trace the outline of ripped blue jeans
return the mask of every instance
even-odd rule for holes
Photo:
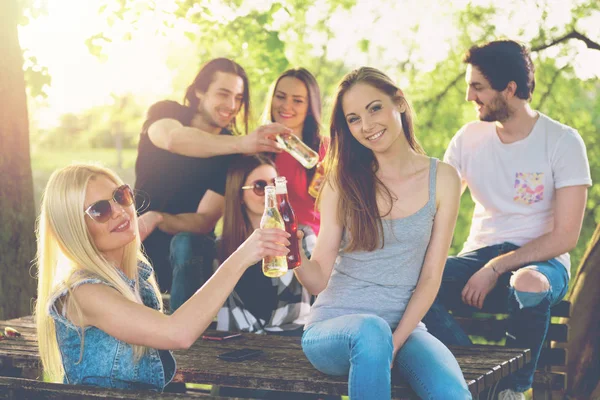
[[[550,308],[559,303],[567,293],[569,276],[565,267],[555,259],[534,263],[525,267],[543,274],[549,282],[549,291],[534,293],[517,291],[510,284],[511,272],[501,275],[496,286],[485,299],[482,312],[495,313],[505,313],[509,315],[508,328],[506,334],[506,346],[531,349],[532,360],[525,367],[508,377],[503,386],[519,392],[527,391],[532,385],[533,377],[550,322]],[[471,340],[448,311],[450,310],[457,315],[467,315],[480,310],[462,303],[461,293],[468,280],[491,259],[520,248],[514,244],[506,242],[501,244],[483,248],[454,257],[449,257],[446,263],[439,293],[433,305],[423,320],[429,332],[446,345],[472,345]]]

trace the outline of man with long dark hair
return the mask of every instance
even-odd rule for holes
[[[447,260],[438,298],[424,320],[429,330],[445,344],[471,345],[471,341],[446,309],[471,311],[480,309],[491,312],[509,313],[509,324],[506,334],[507,346],[531,349],[532,361],[501,384],[499,399],[525,399],[523,392],[530,389],[550,320],[550,308],[562,300],[567,291],[570,269],[569,252],[577,245],[586,204],[587,188],[592,184],[584,142],[577,131],[531,108],[529,103],[535,87],[534,68],[528,49],[514,41],[502,40],[472,47],[465,56],[467,89],[466,99],[476,105],[479,121],[466,124],[453,138],[445,154],[445,160],[459,171],[464,189],[468,186],[475,205],[470,234],[460,254]]]
[[[151,106],[141,132],[136,163],[136,191],[139,197],[137,204],[147,203],[146,213],[141,218],[141,228],[150,231],[158,227],[144,242],[144,248],[154,266],[162,289],[171,289],[171,306],[173,311],[195,292],[208,277],[211,271],[202,271],[202,258],[214,259],[213,230],[222,213],[224,201],[224,191],[227,168],[233,153],[279,152],[275,139],[277,134],[290,131],[279,124],[264,125],[248,135],[248,121],[250,109],[250,98],[247,74],[240,65],[226,58],[217,58],[208,62],[203,66],[186,92],[183,105],[173,101],[161,101]]]

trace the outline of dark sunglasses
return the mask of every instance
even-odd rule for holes
[[[124,207],[132,205],[134,200],[133,192],[129,185],[125,184],[117,188],[113,191],[112,198],[108,200],[100,200],[90,205],[85,211],[86,214],[94,220],[100,223],[104,223],[108,221],[112,214],[112,207],[110,201],[112,200],[116,203]]]
[[[260,179],[253,182],[252,185],[242,186],[242,190],[247,190],[252,189],[256,195],[260,196],[264,196],[265,194],[265,187],[269,185],[274,185],[275,183],[275,179],[272,179],[269,183],[264,180]]]

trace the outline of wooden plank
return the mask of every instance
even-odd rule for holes
[[[563,300],[555,306],[551,308],[551,316],[554,317],[563,317],[567,318],[570,317],[570,309],[571,305],[570,301]]]
[[[301,347],[300,338],[265,335],[243,334],[241,338],[219,342],[199,340],[188,350],[175,352],[178,368],[174,382],[210,383],[225,386],[308,393],[338,395],[347,394],[347,376],[332,376],[323,374],[316,370],[305,357]],[[500,379],[515,371],[531,358],[529,350],[513,349],[497,346],[450,347],[462,368],[470,390],[475,396],[492,386]],[[0,327],[8,325],[20,330],[23,336],[14,340],[0,342],[0,358],[25,367],[39,366],[34,324],[31,316],[20,319],[0,322]],[[224,361],[218,358],[219,354],[241,348],[255,348],[263,350],[263,354],[253,359],[234,363]],[[392,393],[394,398],[414,398],[414,393],[394,370],[392,374]]]
[[[551,390],[556,391],[562,390],[566,388],[566,374],[559,372],[553,372],[539,371],[539,370],[535,372],[533,384],[534,389],[538,388],[542,388]]]
[[[87,400],[106,399],[110,400],[131,399],[165,400],[169,399],[176,400],[218,399],[223,400],[228,398],[220,397],[214,397],[209,395],[189,393],[191,394],[161,393],[146,391],[138,391],[100,388],[98,387],[58,384],[18,378],[0,377],[0,398],[26,400],[37,400],[41,399],[54,400]]]
[[[480,336],[492,341],[499,341],[505,338],[505,333],[507,329],[507,320],[487,319],[478,319],[466,317],[454,317],[467,334],[475,336]],[[550,324],[547,335],[547,340],[566,343],[568,336],[568,326],[565,324]]]

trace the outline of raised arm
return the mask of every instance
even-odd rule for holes
[[[320,230],[315,247],[310,260],[306,258],[305,254],[301,250],[302,263],[300,267],[294,269],[296,276],[303,286],[313,295],[317,295],[325,289],[328,283],[338,252],[341,241],[343,229],[337,218],[337,209],[339,200],[339,196],[336,190],[330,184],[326,184],[321,195],[320,208],[321,217]]]
[[[248,135],[241,136],[219,135],[206,132],[194,127],[187,127],[177,120],[168,118],[163,118],[152,123],[148,129],[149,138],[154,145],[164,150],[185,156],[205,158],[221,155],[242,153],[247,154],[253,154],[261,152],[281,152],[274,138],[279,134],[290,132],[289,128],[277,123],[261,126]]]
[[[437,211],[434,220],[431,236],[418,282],[416,287],[403,316],[393,335],[394,355],[401,347],[432,305],[440,286],[443,271],[452,239],[457,218],[461,191],[461,182],[458,174],[454,168],[447,164],[440,162],[438,166],[436,190]]]
[[[158,311],[128,300],[117,291],[108,286],[99,284],[84,284],[74,290],[74,295],[82,310],[83,320],[74,322],[82,326],[95,326],[112,336],[129,344],[147,346],[152,348],[173,350],[189,348],[207,328],[246,269],[266,256],[286,255],[289,235],[281,229],[258,229],[220,266],[212,277],[185,303],[171,315],[166,315]]]

